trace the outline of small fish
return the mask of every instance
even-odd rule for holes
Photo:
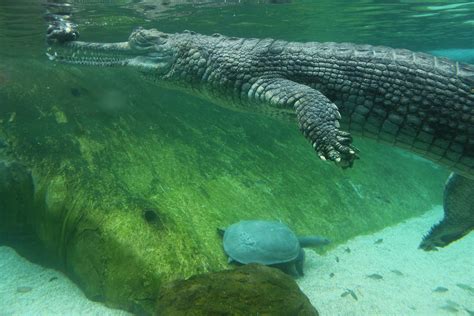
[[[459,311],[456,307],[449,305],[445,305],[439,308],[442,309],[452,313],[457,313]]]
[[[449,289],[441,286],[438,287],[433,290],[433,292],[442,293],[449,291],[447,290]]]
[[[456,313],[458,312],[460,308],[462,308],[459,304],[451,300],[446,300],[446,304],[443,306],[439,308],[451,312]]]
[[[330,273],[329,276],[331,278],[335,276],[335,274],[334,273]]]
[[[337,262],[339,262],[339,257],[337,255],[335,258],[336,263]]]
[[[374,274],[376,273],[368,275],[367,276],[367,277],[375,280],[382,280],[383,278],[383,276],[379,274]]]
[[[349,289],[345,289],[347,290],[341,294],[341,297],[345,297],[350,294],[351,295],[353,299],[357,301],[358,299],[357,295],[354,293],[355,292]]]
[[[33,289],[32,287],[24,286],[19,286],[21,287],[17,287],[17,292],[20,293],[25,293],[29,292]]]
[[[376,244],[381,244],[383,242],[383,238],[381,238],[377,240],[373,243]]]
[[[344,252],[349,253],[351,253],[351,249],[348,247],[346,248],[345,248]]]
[[[391,272],[399,276],[402,276],[403,274],[401,271],[397,270],[393,269],[395,270],[391,270]]]
[[[357,295],[351,290],[349,290],[350,293],[354,300],[355,298],[356,302],[358,299]]]
[[[49,282],[50,282],[54,281],[58,279],[58,277],[54,276],[55,277],[51,277],[49,280]]]
[[[474,294],[474,288],[472,286],[465,284],[459,283],[455,284],[462,289],[467,291],[471,293],[472,294]]]

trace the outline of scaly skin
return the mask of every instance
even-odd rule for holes
[[[473,180],[452,173],[448,179],[445,187],[444,196],[444,217],[441,222],[433,226],[427,236],[424,237],[420,247],[425,250],[436,250],[437,247],[443,247],[451,242],[459,239],[474,229],[474,196],[473,192],[474,184]]]
[[[472,183],[474,176],[474,66],[405,50],[354,44],[284,42],[271,39],[247,39],[226,37],[219,34],[207,36],[190,32],[167,34],[154,30],[138,29],[131,34],[127,42],[115,43],[92,43],[76,41],[79,35],[74,24],[63,21],[55,21],[48,30],[49,55],[51,59],[69,63],[106,66],[122,65],[134,67],[157,82],[171,87],[182,88],[237,110],[263,112],[272,116],[296,118],[302,133],[310,142],[321,159],[333,161],[343,167],[351,166],[358,156],[349,133],[340,129],[340,124],[352,133],[370,137],[405,148],[446,166]],[[459,206],[456,213],[467,212],[469,218],[473,218],[472,208]],[[449,240],[442,244],[438,242],[435,246],[443,246],[454,240]],[[467,189],[474,195],[474,185]]]

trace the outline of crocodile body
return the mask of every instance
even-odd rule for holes
[[[111,43],[93,43],[77,41],[78,35],[74,25],[68,22],[60,21],[52,24],[48,31],[49,59],[78,64],[109,66],[119,65],[133,67],[154,80],[168,86],[182,88],[210,99],[218,104],[238,110],[259,112],[286,119],[294,119],[321,159],[330,160],[343,167],[352,166],[359,153],[352,145],[352,134],[366,136],[410,150],[449,168],[465,181],[460,186],[474,193],[474,66],[407,50],[364,45],[311,42],[307,43],[289,42],[270,39],[248,39],[227,37],[219,34],[209,36],[188,32],[169,34],[154,30],[138,29],[131,34],[127,42]],[[474,214],[469,207],[458,206],[449,208],[454,218],[460,217],[470,219],[470,224],[441,242],[435,238],[435,229],[424,241],[421,246],[426,249],[445,245],[463,236],[474,227]],[[425,246],[430,240],[434,241],[431,247]],[[453,186],[448,192],[456,191]]]

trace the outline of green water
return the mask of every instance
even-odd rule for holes
[[[203,272],[228,268],[216,229],[242,219],[270,219],[283,221],[300,234],[318,233],[334,241],[326,250],[357,235],[369,233],[421,214],[441,202],[443,185],[448,171],[403,151],[360,139],[355,140],[362,157],[351,170],[340,170],[331,164],[319,161],[295,125],[252,114],[232,112],[180,91],[167,90],[142,81],[141,77],[127,69],[91,68],[56,64],[48,61],[45,52],[43,8],[37,1],[2,1],[0,7],[0,136],[8,142],[10,153],[32,170],[35,183],[34,204],[31,208],[19,210],[0,225],[3,239],[17,246],[26,257],[32,250],[9,237],[15,235],[14,226],[38,238],[41,249],[34,259],[48,262],[63,270],[78,283],[89,297],[129,310],[149,310],[151,303],[139,301],[144,297],[153,297],[161,283]],[[77,1],[72,19],[79,25],[83,41],[124,41],[135,27],[142,26],[172,33],[186,29],[205,34],[219,33],[242,37],[269,37],[293,41],[327,41],[377,44],[423,51],[456,48],[474,48],[474,4],[439,1],[304,1],[280,4],[219,2],[189,5],[169,5],[165,8],[154,2],[139,3],[124,1]]]
[[[218,32],[229,36],[250,37],[269,37],[297,41],[326,41],[364,43],[376,45],[384,45],[422,51],[447,48],[472,48],[473,42],[474,11],[472,2],[438,1],[295,1],[281,4],[254,4],[258,1],[218,1],[210,2],[197,0],[195,5],[160,5],[160,1],[107,1],[69,1],[74,4],[74,21],[80,24],[84,38],[91,40],[123,40],[136,26],[155,27],[165,32],[177,32],[187,29],[206,34]],[[24,54],[30,56],[42,56],[44,24],[42,17],[44,10],[39,1],[25,0],[21,1],[3,0],[0,14],[0,40],[8,45],[2,49],[2,54]]]

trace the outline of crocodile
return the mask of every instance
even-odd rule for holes
[[[419,248],[430,251],[445,246],[469,233],[474,227],[474,73],[474,66],[404,49],[346,43],[288,42],[284,40],[228,37],[220,34],[204,35],[189,31],[170,34],[154,29],[136,28],[125,42],[101,43],[79,41],[78,25],[63,19],[56,19],[50,23],[47,33],[48,57],[58,62],[96,66],[126,66],[134,69],[161,85],[186,91],[208,99],[215,103],[238,111],[259,112],[281,119],[296,121],[302,133],[311,144],[320,159],[330,161],[343,168],[351,167],[360,154],[352,143],[352,135],[369,137],[416,153],[450,169],[453,173],[445,188],[444,219],[423,238]],[[465,201],[452,202],[453,198],[464,197]]]

